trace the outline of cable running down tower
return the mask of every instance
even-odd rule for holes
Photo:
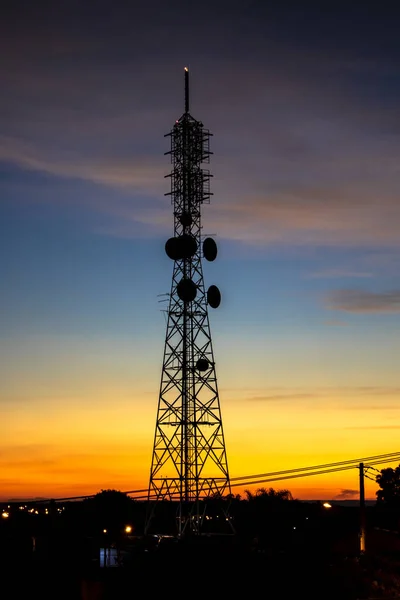
[[[189,113],[189,72],[185,67],[185,111],[167,136],[171,138],[171,150],[165,154],[171,155],[172,171],[168,176],[171,180],[171,201],[174,217],[174,236],[166,242],[165,249],[168,257],[174,261],[160,389],[148,494],[149,502],[153,501],[153,510],[158,500],[176,500],[178,508],[177,519],[178,535],[182,536],[185,532],[200,533],[205,517],[205,498],[219,498],[230,492],[230,485],[214,357],[208,315],[208,307],[215,309],[220,305],[221,295],[217,286],[211,285],[206,292],[203,279],[202,260],[214,261],[217,256],[217,247],[213,238],[202,236],[201,205],[210,203],[210,172],[201,166],[209,162],[211,153],[209,146],[211,133]],[[147,531],[151,517],[146,526]]]

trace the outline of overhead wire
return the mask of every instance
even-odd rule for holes
[[[368,457],[366,458],[360,458],[343,461],[299,468],[273,472],[239,477],[230,478],[230,481],[234,481],[239,480],[257,478],[281,474],[288,473],[303,471],[308,471],[327,467],[331,467],[353,463],[370,462],[375,459],[380,459],[386,457],[400,457],[400,452],[396,452],[394,453],[390,453]]]
[[[378,472],[373,465],[390,464],[390,463],[400,461],[400,452],[389,453],[362,458],[353,459],[293,469],[289,469],[261,474],[230,478],[231,487],[241,487],[271,482],[339,472],[356,468],[362,463]],[[98,494],[85,495],[52,499],[52,498],[29,501],[23,501],[28,504],[34,504],[50,502],[75,501],[89,499],[94,497]],[[156,496],[148,495],[148,488],[144,489],[130,490],[121,493],[129,495],[135,500],[152,499],[156,499]],[[21,504],[21,502],[8,502],[8,504]]]
[[[308,476],[319,475],[343,471],[358,468],[358,464],[352,464],[344,466],[331,469],[320,470],[311,472],[301,472],[293,474],[287,475],[282,475],[277,477],[273,477],[265,478],[255,481],[244,481],[238,482],[231,484],[231,487],[235,487],[247,485],[250,483],[252,485],[271,482],[304,477]],[[385,464],[399,460],[398,458],[394,458],[375,462],[372,464]]]

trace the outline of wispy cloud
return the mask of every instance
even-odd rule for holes
[[[350,313],[370,314],[400,313],[400,290],[392,290],[384,292],[380,292],[376,293],[363,290],[349,289],[342,289],[340,290],[335,290],[329,293],[326,299],[326,306],[328,309]]]
[[[364,269],[371,270],[375,273],[384,274],[400,274],[400,254],[395,250],[392,251],[366,252],[358,259],[359,261],[360,268]]]
[[[341,409],[349,411],[354,411],[367,413],[368,412],[379,412],[383,414],[385,412],[398,412],[400,409],[400,401],[399,405],[387,404],[372,405],[367,403],[363,404],[359,403],[355,404],[351,403],[346,406],[345,405],[341,406]]]
[[[163,167],[161,158],[132,155],[123,158],[110,155],[81,157],[78,152],[74,157],[68,156],[68,151],[60,151],[56,154],[52,153],[51,148],[44,148],[34,142],[22,141],[15,137],[0,136],[0,161],[11,162],[25,169],[44,172],[56,176],[80,179],[96,183],[125,188],[147,194],[155,194],[161,192],[163,185]]]
[[[349,430],[395,430],[400,429],[400,425],[380,425],[368,426],[364,426],[360,425],[362,426],[352,426],[344,427],[344,429]]]
[[[325,320],[324,323],[325,325],[337,327],[340,326],[338,327],[349,326],[347,325],[349,324],[344,321],[337,319],[332,319],[328,320]]]
[[[352,387],[344,388],[343,389],[348,391],[346,392],[356,391],[362,394],[383,395],[400,394],[400,387],[396,386],[360,386],[356,387]],[[338,388],[341,389],[343,388]]]
[[[346,278],[369,278],[374,275],[370,272],[364,272],[351,270],[343,268],[338,268],[336,269],[326,269],[314,272],[308,275],[309,278],[327,279]]]
[[[400,221],[398,161],[400,142],[396,134],[397,113],[383,113],[370,99],[365,99],[362,110],[342,77],[340,90],[332,88],[328,74],[313,54],[304,56],[305,67],[301,74],[293,72],[290,60],[283,65],[274,62],[267,71],[256,64],[237,63],[233,73],[228,58],[220,55],[212,66],[203,64],[198,73],[198,79],[207,78],[205,86],[198,84],[193,112],[214,130],[212,170],[214,196],[212,209],[206,214],[221,237],[258,245],[399,246],[398,225]],[[114,222],[98,229],[103,233],[126,236],[137,234],[136,222],[148,219],[148,228],[168,228],[162,205],[152,207],[152,217],[142,197],[157,196],[161,201],[169,185],[163,178],[170,166],[163,154],[169,147],[163,136],[180,113],[181,96],[177,77],[174,91],[168,79],[172,74],[170,64],[165,70],[152,62],[139,66],[131,55],[123,69],[115,55],[101,70],[97,64],[83,64],[100,50],[80,40],[65,39],[65,31],[57,56],[63,58],[63,71],[46,62],[43,47],[29,68],[17,59],[21,51],[16,43],[8,54],[18,62],[4,80],[0,108],[5,116],[1,123],[3,136],[0,140],[0,160],[28,169],[126,190],[131,194],[131,206],[122,210],[114,201],[92,208],[112,217]],[[369,272],[333,269],[314,277],[369,277]],[[330,88],[329,98],[314,77],[316,67]],[[82,64],[76,62],[77,47],[83,52]],[[296,111],[287,98],[295,99]],[[322,107],[315,116],[315,105]]]
[[[400,219],[400,208],[397,201],[397,196],[387,195],[380,205],[377,190],[376,197],[372,197],[373,192],[367,185],[354,188],[345,183],[336,191],[331,188],[328,182],[318,191],[311,187],[307,188],[297,181],[290,188],[272,191],[266,191],[257,197],[244,193],[241,200],[235,198],[236,192],[233,188],[232,181],[227,181],[227,188],[221,192],[223,206],[213,208],[213,218],[218,226],[218,230],[224,237],[261,244],[275,244],[341,246],[355,247],[360,246],[395,246],[399,245],[398,226]],[[226,194],[231,191],[229,203],[225,201]],[[269,173],[265,172],[265,181],[268,181]],[[341,169],[338,165],[337,178]]]
[[[248,402],[274,402],[304,400],[323,399],[345,399],[344,408],[351,410],[357,409],[364,410],[396,410],[400,409],[400,387],[396,386],[339,386],[337,387],[318,387],[311,390],[304,388],[278,388],[274,389],[273,393],[266,393],[262,394],[261,390],[257,390],[258,394],[245,396]],[[399,405],[387,405],[379,404],[375,405],[363,404],[361,405],[357,402],[349,402],[349,399],[372,398],[386,397],[385,396],[399,396]]]
[[[286,400],[291,401],[294,399],[309,399],[313,398],[318,397],[318,394],[312,393],[299,393],[294,395],[288,394],[268,395],[258,396],[254,396],[247,398],[248,401],[253,402],[267,402],[284,401]]]
[[[359,495],[359,490],[353,489],[342,489],[339,494],[334,497],[335,500],[343,500],[357,498]]]

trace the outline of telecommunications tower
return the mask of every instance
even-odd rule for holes
[[[216,373],[208,313],[208,307],[215,309],[220,305],[221,295],[217,286],[211,285],[206,292],[203,279],[202,260],[214,261],[217,255],[217,247],[213,238],[202,236],[201,213],[202,204],[210,202],[210,172],[201,165],[209,162],[211,153],[209,147],[211,133],[189,113],[189,72],[185,67],[185,111],[166,137],[170,137],[171,143],[170,155],[172,164],[170,193],[174,219],[174,236],[166,242],[165,249],[169,258],[174,261],[171,289],[167,314],[167,326],[156,424],[148,494],[149,506],[153,506],[145,526],[148,532],[156,504],[161,500],[172,500],[177,507],[176,519],[178,536],[188,533],[201,533],[205,519],[212,519],[206,513],[208,500],[218,499],[231,492]]]

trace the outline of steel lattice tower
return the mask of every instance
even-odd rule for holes
[[[206,292],[203,279],[202,259],[213,261],[217,255],[217,247],[213,238],[202,236],[201,205],[210,202],[210,172],[201,165],[210,161],[209,144],[211,133],[189,113],[189,72],[185,67],[185,112],[166,136],[171,139],[171,150],[165,153],[171,156],[172,170],[170,174],[171,190],[167,195],[171,196],[174,218],[174,237],[168,240],[165,247],[167,255],[174,261],[171,289],[167,314],[167,325],[148,497],[154,509],[157,500],[178,500],[177,524],[179,537],[185,532],[200,533],[205,515],[205,498],[218,498],[231,492],[213,349],[207,307],[217,308],[221,300],[219,289],[212,284]],[[146,531],[151,520],[147,520]]]

